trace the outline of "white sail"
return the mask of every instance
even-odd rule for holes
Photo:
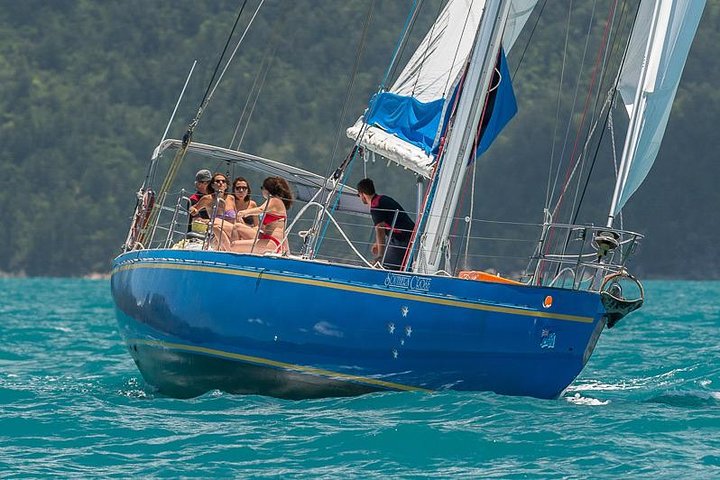
[[[607,225],[612,226],[612,220],[642,183],[650,170],[658,153],[669,117],[672,105],[689,50],[705,5],[705,0],[642,0],[628,49],[627,56],[620,76],[619,89],[630,118],[630,123],[622,157],[620,171]]]
[[[441,100],[447,100],[464,65],[466,64],[486,1],[482,0],[449,0],[443,10],[389,91],[399,96],[412,98],[424,104]],[[421,175],[429,178],[434,160],[434,154],[375,125],[366,126],[361,143],[364,147]],[[503,45],[506,52],[510,50],[531,13],[538,0],[515,0],[510,3],[510,10],[503,38]],[[363,117],[347,130],[348,137],[356,139],[363,130]]]
[[[449,88],[467,59],[486,0],[450,0],[446,5],[436,21],[390,89],[393,93],[413,97],[423,102],[428,102],[446,97]]]

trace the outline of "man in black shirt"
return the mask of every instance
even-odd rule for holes
[[[401,268],[415,224],[400,204],[389,196],[376,194],[374,184],[371,179],[367,178],[360,181],[357,185],[358,194],[363,204],[369,205],[372,219],[375,226],[376,239],[371,248],[372,253],[379,259],[384,259],[383,268],[397,270]]]

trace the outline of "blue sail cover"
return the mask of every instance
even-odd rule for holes
[[[442,98],[426,103],[420,101],[415,98],[382,91],[374,97],[366,120],[368,124],[381,128],[386,132],[422,149],[427,154],[433,153],[441,119],[446,99]],[[486,151],[503,128],[517,112],[517,105],[504,52],[501,52],[499,65],[500,81],[498,88],[490,94],[488,106],[490,113],[487,122],[483,122],[482,137],[476,152],[476,157]],[[450,109],[448,107],[443,124],[442,132],[444,131],[449,117]]]
[[[445,99],[442,98],[428,103],[423,103],[412,97],[404,96],[388,92],[378,93],[372,100],[370,111],[367,117],[367,124],[379,127],[403,140],[424,150],[427,154],[431,153],[439,125]]]

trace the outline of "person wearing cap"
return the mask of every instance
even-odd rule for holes
[[[207,169],[201,169],[196,173],[195,180],[195,184],[196,192],[189,197],[190,201],[190,206],[194,206],[198,202],[202,196],[208,194],[208,187],[212,178],[211,172]]]
[[[196,192],[189,197],[190,204],[188,206],[188,210],[192,207],[196,205],[201,198],[209,193],[208,190],[212,177],[212,173],[207,169],[200,169],[195,176],[195,184]],[[203,210],[197,213],[202,218],[209,219],[209,216],[205,210]],[[188,222],[188,231],[192,231],[192,221],[194,216],[190,215]]]

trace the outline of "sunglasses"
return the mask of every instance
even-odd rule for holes
[[[213,180],[213,183],[217,183],[221,184],[219,183],[226,184],[227,182],[227,181],[223,179],[217,179]]]
[[[237,191],[247,191],[248,189],[248,187],[246,186],[236,186],[233,188]]]

